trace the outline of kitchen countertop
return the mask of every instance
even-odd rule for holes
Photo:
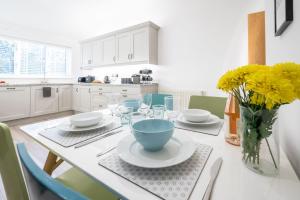
[[[36,86],[42,86],[40,85],[47,86],[65,85],[73,85],[90,86],[149,86],[158,85],[158,83],[146,84],[112,84],[94,83],[6,83],[4,84],[0,84],[0,87],[17,87]]]

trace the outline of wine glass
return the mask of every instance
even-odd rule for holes
[[[118,107],[121,101],[121,94],[117,93],[111,93],[113,94],[108,94],[107,97],[108,104],[107,105],[110,111],[112,116],[115,115],[117,107]]]
[[[167,96],[164,98],[165,106],[165,112],[168,119],[170,121],[174,123],[179,114],[180,102],[178,97],[171,96]]]
[[[143,98],[140,106],[139,111],[140,112],[144,115],[147,116],[149,114],[152,103],[152,95],[150,94],[146,94]]]

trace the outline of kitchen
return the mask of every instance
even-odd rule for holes
[[[205,108],[223,121],[224,125],[214,137],[214,130],[209,130],[207,134],[196,134],[192,131],[182,131],[197,141],[210,145],[214,148],[206,166],[211,166],[218,156],[223,158],[220,174],[212,188],[211,199],[233,199],[250,198],[253,192],[258,199],[276,198],[281,199],[297,199],[300,174],[298,136],[299,100],[288,101],[278,109],[279,116],[280,148],[280,170],[277,175],[270,177],[256,174],[243,165],[242,159],[240,136],[231,136],[232,132],[238,133],[239,124],[236,120],[233,130],[231,122],[240,116],[240,112],[236,110],[236,104],[218,82],[227,71],[249,64],[274,65],[287,62],[300,62],[298,57],[299,49],[295,42],[300,31],[297,27],[300,8],[298,2],[294,2],[294,19],[281,36],[274,36],[274,2],[264,1],[242,1],[236,0],[229,2],[219,0],[214,2],[192,0],[188,2],[181,0],[163,2],[156,0],[71,1],[3,0],[0,5],[0,122],[8,125],[14,142],[25,142],[30,154],[39,167],[54,177],[58,177],[73,166],[101,183],[120,199],[139,199],[145,195],[145,199],[178,199],[163,196],[147,186],[123,179],[102,167],[97,171],[98,163],[92,163],[92,149],[105,143],[116,145],[117,135],[101,139],[85,147],[76,149],[64,148],[37,133],[36,127],[44,126],[44,131],[61,119],[68,119],[76,114],[100,112],[105,116],[118,116],[122,122],[122,106],[134,100],[139,100],[139,105],[137,111],[143,110],[150,93],[152,103],[147,108],[146,118],[155,118],[155,97],[162,95],[164,101],[156,104],[164,106],[164,112],[168,119],[175,124],[180,122],[193,124],[193,120],[188,122],[186,110],[192,110],[194,105],[201,105],[192,97],[216,97],[227,101],[220,113],[213,110],[219,109],[219,101],[207,100],[211,105]],[[251,42],[250,15],[264,12],[265,33],[264,54],[256,53],[259,46],[258,42]],[[209,187],[209,167],[205,167],[186,199],[207,198]],[[0,199],[11,199],[5,181],[1,182],[1,173],[0,180]],[[168,109],[167,100],[172,95],[172,109]],[[183,127],[174,126],[174,130],[181,133]],[[257,187],[249,189],[249,183],[257,183]],[[105,146],[97,150],[114,150]],[[253,62],[249,61],[251,56],[258,59]],[[47,164],[52,162],[53,168],[47,168]],[[232,182],[233,188],[225,183]],[[251,54],[251,44],[255,46]],[[259,187],[264,188],[256,193]],[[250,179],[248,184],[244,179]],[[148,115],[149,110],[154,113]],[[204,131],[200,128],[196,132]],[[180,117],[186,114],[185,119]],[[264,57],[262,62],[259,57]]]

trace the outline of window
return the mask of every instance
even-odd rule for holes
[[[71,49],[66,47],[57,46],[33,42],[21,40],[2,38],[0,36],[0,76],[9,77],[34,77],[38,78],[45,77],[54,77],[67,77],[70,75],[71,59]]]

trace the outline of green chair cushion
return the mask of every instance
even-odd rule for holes
[[[213,114],[221,118],[222,119],[224,118],[224,114],[227,98],[223,97],[202,96],[191,96],[190,99],[189,105],[189,109],[204,109],[209,111]]]
[[[88,198],[92,200],[115,200],[119,199],[117,196],[108,190],[98,182],[89,177],[79,170],[75,168],[71,168],[71,169],[67,171],[55,179],[60,182],[66,186],[80,193]]]

